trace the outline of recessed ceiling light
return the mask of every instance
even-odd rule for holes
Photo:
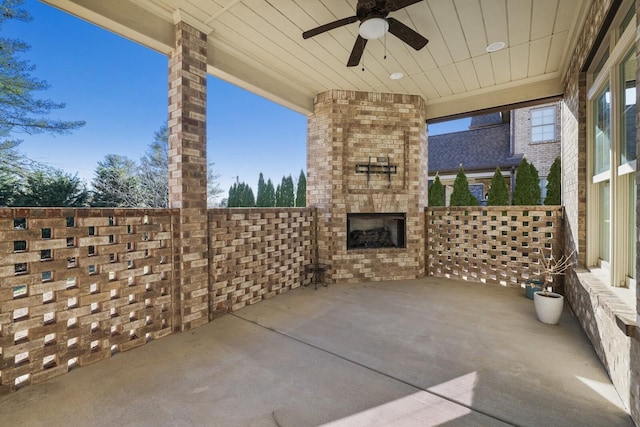
[[[498,51],[504,48],[507,45],[503,42],[493,42],[486,47],[486,51],[489,52],[489,53]]]
[[[404,74],[401,72],[395,72],[391,74],[390,75],[390,79],[394,80],[398,80],[404,77]]]

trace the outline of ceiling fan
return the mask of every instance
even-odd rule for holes
[[[356,15],[331,22],[307,31],[303,32],[303,39],[307,39],[336,28],[360,21],[359,33],[347,63],[348,67],[357,66],[361,60],[367,41],[380,38],[389,32],[416,50],[422,49],[428,42],[426,38],[396,19],[388,17],[389,13],[399,10],[419,2],[423,0],[357,0]]]

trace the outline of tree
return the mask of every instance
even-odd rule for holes
[[[273,182],[269,178],[267,181],[265,192],[265,201],[266,207],[275,207],[276,205],[276,192],[274,188]]]
[[[59,169],[51,169],[47,170],[39,170],[29,175],[23,188],[20,192],[13,204],[14,206],[37,207],[77,207],[86,206],[89,199],[89,193],[85,185],[77,175],[70,175]]]
[[[168,179],[169,175],[168,164],[168,128],[165,123],[159,130],[155,132],[153,141],[149,145],[145,154],[140,160],[139,176],[141,191],[141,206],[145,207],[160,208],[165,208],[169,206],[168,201]]]
[[[140,166],[138,174],[140,181],[140,192],[141,198],[139,202],[141,207],[163,208],[168,207],[169,181],[169,166],[168,149],[169,131],[166,122],[159,130],[155,132],[153,141],[149,145],[145,154],[140,161]],[[220,175],[215,171],[214,162],[207,162],[207,202],[208,206],[213,206],[218,196],[224,192],[220,186],[219,181]]]
[[[215,163],[211,162],[207,162],[207,206],[211,207],[216,205],[216,201],[224,191],[220,185],[220,175],[215,169]]]
[[[123,156],[112,154],[108,154],[103,161],[99,161],[92,184],[94,190],[94,194],[91,205],[98,207],[135,207],[140,206],[142,201],[140,180],[136,173],[137,169],[136,163],[129,159]]]
[[[295,204],[295,195],[293,181],[291,175],[287,177],[283,176],[281,184],[278,186],[278,190],[276,190],[276,206],[281,207],[293,207]]]
[[[267,190],[265,180],[264,182],[264,177],[262,172],[260,172],[259,177],[257,190],[256,203],[256,207],[267,207],[268,205],[267,195],[266,190]]]
[[[51,133],[56,134],[65,134],[84,125],[85,121],[65,121],[50,119],[45,117],[54,110],[65,108],[65,104],[46,99],[39,99],[35,97],[35,92],[43,91],[49,88],[47,81],[35,79],[29,74],[36,68],[27,61],[18,59],[18,54],[28,51],[30,46],[22,41],[15,39],[0,38],[0,137],[7,137],[14,132],[23,132],[29,134]],[[27,22],[31,20],[29,13],[20,7],[24,4],[24,0],[5,0],[0,5],[0,27],[9,20]]]
[[[428,206],[433,207],[441,206],[445,206],[446,202],[445,193],[445,189],[440,180],[438,173],[437,172],[434,181],[429,188],[428,193]]]
[[[529,171],[531,178],[531,186],[532,200],[534,205],[540,205],[541,203],[542,190],[540,184],[539,174],[537,169],[533,163],[529,163]]]
[[[499,167],[497,167],[491,182],[491,186],[488,195],[487,206],[505,206],[509,205],[509,191],[507,187],[505,178],[504,178]]]
[[[454,182],[453,189],[450,200],[450,206],[476,206],[479,204],[477,199],[473,196],[469,189],[468,181],[464,172],[462,165],[460,165]]]
[[[64,108],[64,104],[37,98],[35,94],[50,88],[46,81],[36,79],[29,74],[36,68],[28,61],[19,59],[18,55],[25,53],[30,49],[29,45],[18,39],[0,38],[0,138],[5,140],[0,141],[0,205],[9,205],[15,202],[17,197],[21,197],[18,185],[20,181],[26,183],[28,178],[39,170],[44,171],[43,166],[28,159],[16,150],[21,141],[10,139],[13,133],[40,134],[44,133],[57,134],[66,134],[75,129],[84,125],[84,121],[64,121],[51,119],[47,117],[53,110]],[[27,23],[32,19],[29,13],[21,7],[25,0],[5,0],[0,3],[0,29],[9,19]]]
[[[547,192],[544,202],[545,205],[561,205],[561,160],[558,156],[554,161],[550,169],[546,188]]]
[[[277,207],[283,206],[282,205],[282,188],[281,190],[282,185],[280,184],[278,184],[275,191],[275,202],[274,206]]]
[[[295,204],[296,207],[306,207],[306,177],[303,170],[301,170],[298,180],[297,185]]]
[[[239,206],[238,193],[238,184],[234,183],[230,188],[229,190],[227,202],[227,207],[237,207]]]
[[[22,142],[13,140],[6,140],[1,142],[0,143],[0,170],[15,177],[26,179],[30,172],[39,169],[47,168],[46,166],[38,163],[27,158],[16,149]]]
[[[516,170],[516,180],[513,198],[513,205],[539,205],[541,194],[537,169],[524,158]]]
[[[238,187],[238,194],[239,206],[244,207],[255,207],[255,199],[253,191],[251,187],[247,183],[241,182]]]
[[[241,183],[237,183],[232,186],[229,191],[228,203],[227,207],[255,207],[255,200],[254,196],[253,191],[250,186],[243,182]]]
[[[15,199],[18,194],[19,188],[19,182],[17,176],[16,176],[1,168],[0,169],[0,206],[6,207],[7,206],[12,206]]]
[[[244,183],[244,187],[242,190],[242,199],[241,197],[242,202],[242,206],[249,207],[255,207],[255,199],[254,194],[252,189],[249,185],[245,184]]]
[[[217,199],[224,191],[220,185],[219,179],[221,175],[215,171],[215,164],[212,162],[207,162],[207,206],[211,207],[215,205]]]

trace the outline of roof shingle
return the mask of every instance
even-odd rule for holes
[[[522,153],[512,156],[510,150],[510,123],[502,123],[499,113],[479,117],[476,121],[472,120],[472,130],[429,136],[428,141],[428,156],[429,174],[455,172],[461,164],[466,171],[492,171],[499,167],[504,170],[518,165],[522,158]]]

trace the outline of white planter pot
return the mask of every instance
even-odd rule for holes
[[[558,323],[562,314],[563,309],[564,297],[558,293],[550,292],[546,292],[546,297],[543,291],[538,291],[534,293],[534,304],[538,318],[542,323],[554,325]]]

